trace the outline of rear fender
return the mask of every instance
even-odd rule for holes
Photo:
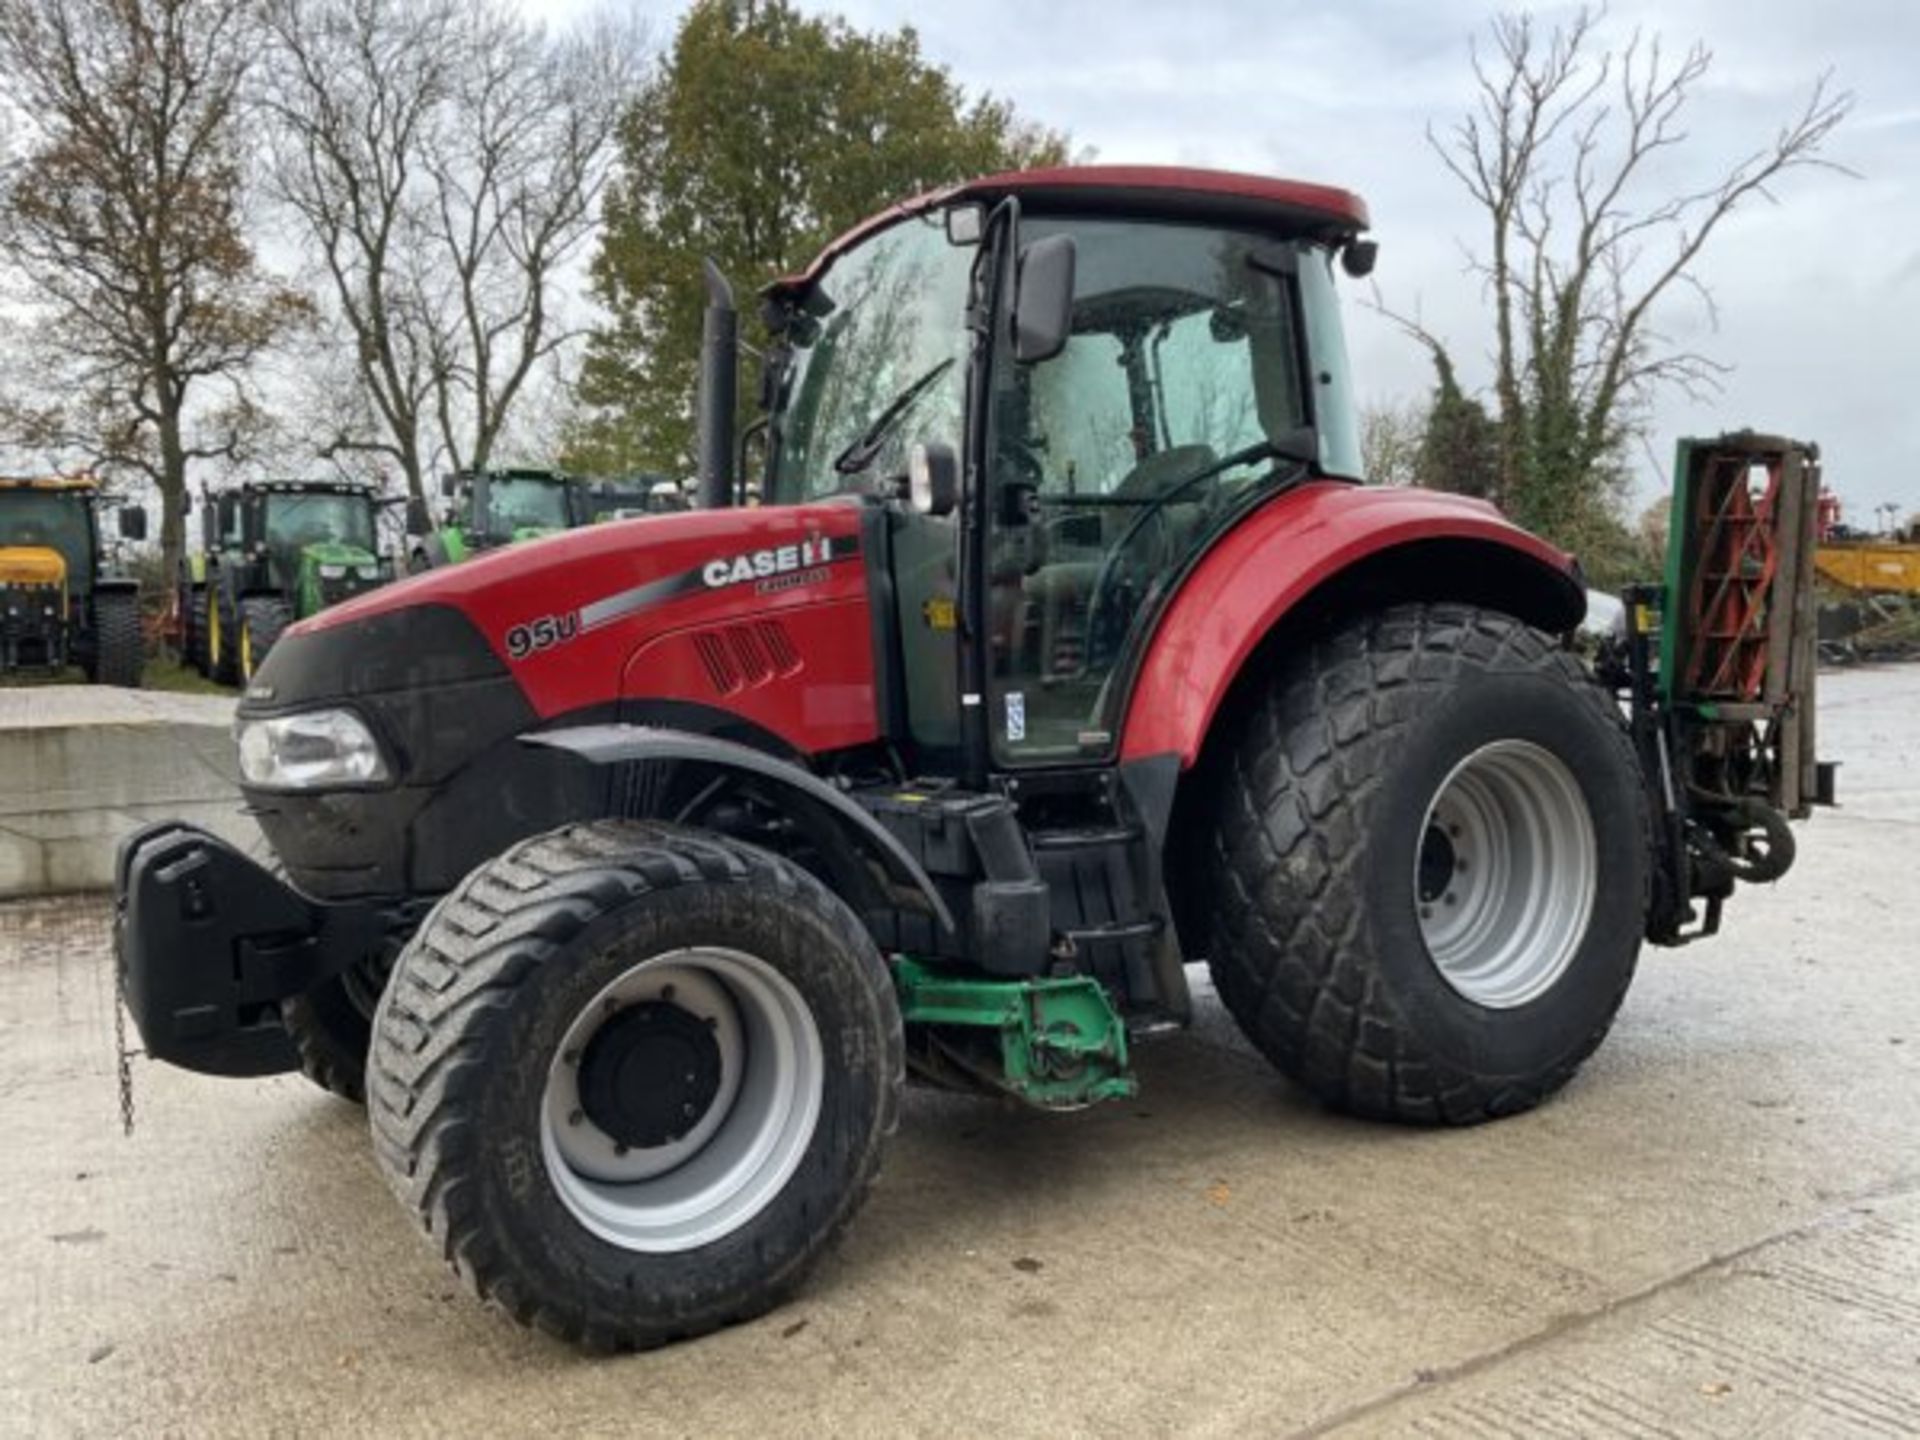
[[[917,893],[947,933],[956,930],[953,917],[929,876],[898,839],[865,810],[827,782],[799,766],[746,745],[684,731],[622,724],[604,724],[536,732],[521,736],[524,741],[567,751],[595,764],[659,761],[687,762],[771,784],[794,809],[796,818],[818,842],[837,840],[842,848],[876,863],[892,884]],[[884,894],[845,895],[860,911],[887,904]]]
[[[1194,765],[1222,703],[1252,659],[1302,615],[1376,608],[1413,599],[1488,605],[1551,633],[1572,629],[1585,611],[1585,592],[1572,557],[1509,522],[1487,502],[1431,491],[1363,487],[1327,482],[1310,484],[1273,500],[1220,540],[1196,565],[1168,606],[1149,643],[1127,706],[1120,751],[1124,762],[1174,754],[1183,769]]]

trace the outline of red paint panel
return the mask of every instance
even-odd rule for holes
[[[741,650],[767,641],[750,626],[698,626],[658,634],[631,655],[622,678],[622,698],[687,701],[721,708],[781,737],[799,751],[818,753],[868,742],[878,738],[868,605],[863,597],[781,609],[779,627],[793,652],[780,663],[740,664]],[[727,658],[719,668],[712,661],[716,651]]]
[[[1185,767],[1196,759],[1210,721],[1247,656],[1280,618],[1322,581],[1355,562],[1394,545],[1433,539],[1479,539],[1510,547],[1565,572],[1572,568],[1569,556],[1509,522],[1487,502],[1425,490],[1369,488],[1319,481],[1284,495],[1247,519],[1206,555],[1176,597],[1154,635],[1128,707],[1121,748],[1123,760],[1176,752]]]
[[[780,620],[806,663],[802,673],[782,678],[777,695],[770,686],[720,698],[704,675],[682,696],[736,710],[811,752],[857,742],[877,734],[864,562],[856,548],[861,510],[847,503],[689,512],[605,523],[498,550],[461,564],[395,583],[322,612],[294,628],[296,633],[318,630],[417,604],[445,604],[461,610],[510,669],[542,718],[634,695],[664,695],[632,661],[645,646],[670,633],[763,618]],[[710,587],[698,578],[709,563],[826,540],[844,548],[830,562],[769,578]],[[639,607],[598,625],[590,624],[594,605],[648,586],[657,588]],[[557,640],[515,659],[508,636],[547,619]],[[697,655],[689,639],[683,653],[697,666]],[[808,728],[802,717],[819,717],[819,730]]]

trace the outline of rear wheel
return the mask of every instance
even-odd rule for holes
[[[96,683],[131,688],[141,686],[144,663],[144,645],[137,594],[130,592],[103,592],[96,594],[94,602],[94,658],[89,677]]]
[[[1613,703],[1570,658],[1516,620],[1458,607],[1400,607],[1352,624],[1300,653],[1252,703],[1239,742],[1219,772],[1207,873],[1211,910],[1210,965],[1223,1000],[1247,1036],[1286,1073],[1335,1106],[1374,1118],[1465,1124],[1530,1108],[1562,1086],[1603,1039],[1628,988],[1644,928],[1649,882],[1647,805],[1635,758]]]
[[[238,682],[243,686],[251,683],[257,669],[292,619],[291,609],[283,602],[272,598],[254,598],[241,601],[237,654]]]
[[[760,1314],[792,1291],[861,1203],[895,1123],[903,1066],[901,1024],[886,968],[853,913],[803,870],[756,848],[676,827],[607,820],[533,838],[472,873],[432,914],[401,956],[376,1016],[368,1079],[376,1154],[393,1187],[472,1288],[520,1320],[594,1348],[646,1347]]]

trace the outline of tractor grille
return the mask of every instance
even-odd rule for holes
[[[799,673],[804,663],[783,626],[778,621],[762,620],[696,632],[692,638],[698,657],[717,693],[725,695]]]

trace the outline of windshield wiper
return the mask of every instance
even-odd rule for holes
[[[954,364],[953,358],[948,356],[912,382],[879,412],[865,430],[837,456],[834,462],[834,470],[841,475],[851,475],[866,469],[876,457],[887,435],[921,395]]]

